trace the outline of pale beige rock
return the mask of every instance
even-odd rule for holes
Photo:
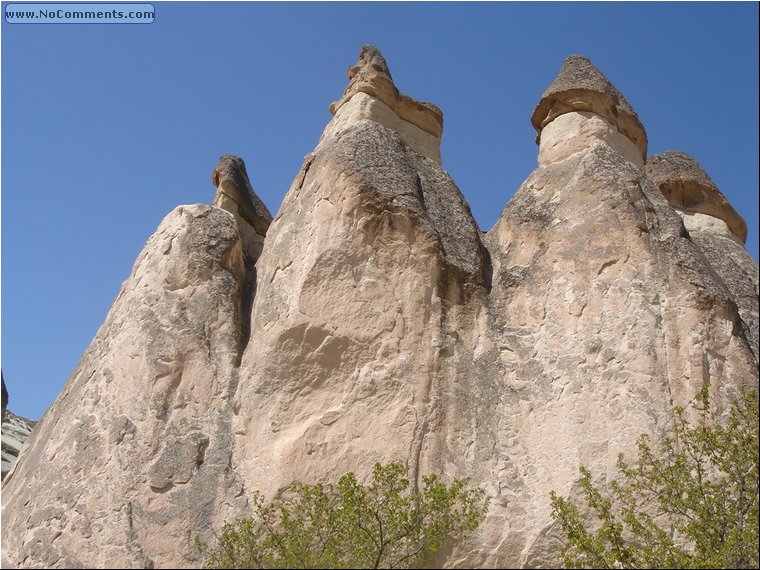
[[[588,111],[602,116],[633,142],[638,149],[642,160],[646,160],[647,136],[644,128],[636,113],[626,99],[598,69],[586,57],[579,55],[571,55],[566,60],[558,75],[544,93],[531,118],[532,123],[538,134],[537,143],[544,128],[558,117],[566,113]]]
[[[670,204],[680,212],[692,214],[697,213],[705,214],[723,220],[742,244],[746,241],[747,233],[746,223],[730,204],[701,165],[692,157],[685,153],[677,151],[669,151],[650,157],[647,164],[647,174],[667,198]]]
[[[359,62],[349,69],[348,77],[350,82],[341,98],[330,105],[330,112],[336,114],[342,105],[349,101],[355,94],[363,92],[384,103],[393,110],[399,118],[427,132],[440,139],[443,128],[443,115],[439,108],[431,103],[417,101],[399,92],[393,82],[385,60],[375,46],[366,45],[361,48]]]
[[[371,120],[361,119],[337,134],[323,139],[314,155],[307,158],[270,229],[257,269],[259,278],[252,316],[253,335],[243,358],[237,400],[235,463],[250,487],[270,493],[294,479],[309,481],[333,479],[350,470],[364,478],[375,461],[404,460],[416,479],[433,430],[441,420],[437,402],[448,384],[457,382],[446,353],[458,344],[452,335],[459,315],[482,305],[486,278],[485,251],[466,203],[449,177],[434,163],[408,148],[398,134]]]
[[[735,300],[677,214],[641,168],[641,142],[601,111],[550,107],[553,117],[542,125],[539,167],[531,174],[483,240],[463,196],[439,163],[419,150],[432,147],[406,124],[438,137],[399,106],[385,61],[377,50],[365,48],[348,89],[314,153],[307,156],[265,238],[260,257],[246,255],[241,238],[241,200],[224,183],[215,203],[222,208],[182,207],[170,215],[146,247],[102,327],[64,391],[33,434],[3,491],[4,559],[18,566],[196,567],[189,539],[197,533],[209,541],[225,519],[249,514],[248,498],[255,488],[269,495],[292,481],[332,481],[349,470],[366,480],[374,462],[403,461],[416,484],[424,474],[469,478],[493,498],[487,520],[471,539],[448,546],[431,565],[438,567],[550,567],[556,565],[559,530],[550,517],[549,492],[577,496],[578,466],[587,465],[602,479],[611,477],[619,451],[631,456],[639,433],[661,436],[672,424],[672,406],[684,404],[707,382],[717,419],[724,413],[741,377],[757,384],[757,368]],[[622,97],[581,66],[582,90],[614,98],[617,113],[630,112]],[[566,104],[566,91],[549,89],[547,97]],[[421,116],[434,118],[423,105]]]
[[[687,212],[680,210],[676,210],[681,217],[687,230],[691,235],[695,232],[706,232],[728,238],[742,245],[739,237],[734,234],[728,226],[722,219],[705,214]]]
[[[229,466],[232,444],[230,401],[235,387],[242,325],[240,301],[245,270],[239,234],[233,217],[220,209],[199,205],[179,207],[168,215],[146,245],[98,333],[63,390],[24,445],[17,466],[5,480],[2,493],[3,555],[9,565],[22,567],[165,568],[198,566],[191,529],[219,527],[226,508],[241,488]]]
[[[635,144],[602,116],[592,112],[584,111],[582,112],[571,112],[561,115],[545,126],[540,135],[538,163],[543,167],[567,158],[579,152],[585,152],[598,140],[602,141],[636,166],[643,169],[644,163],[642,156]]]
[[[745,334],[749,341],[757,362],[760,353],[759,280],[757,264],[743,246],[746,239],[746,223],[730,204],[701,165],[694,158],[683,152],[668,151],[651,157],[647,165],[647,174],[658,186],[669,202],[684,220],[685,227],[708,261],[730,292],[739,309]]]
[[[584,151],[555,162],[546,162],[530,175],[485,239],[494,264],[491,318],[492,348],[480,357],[494,360],[504,389],[493,409],[498,421],[492,457],[499,492],[483,533],[504,540],[480,559],[485,565],[541,567],[556,565],[552,550],[558,531],[551,517],[547,498],[551,489],[564,496],[577,496],[574,486],[580,464],[588,466],[598,478],[613,478],[617,453],[633,454],[635,440],[641,432],[657,437],[671,425],[673,405],[685,405],[705,382],[709,384],[716,415],[724,413],[741,379],[757,382],[757,369],[730,293],[713,272],[687,234],[678,215],[644,173],[603,139],[597,139]]]
[[[398,133],[405,144],[414,151],[441,164],[440,147],[441,138],[426,131],[409,122],[402,119],[387,105],[380,100],[363,92],[359,92],[354,95],[336,111],[335,116],[326,128],[321,140],[339,136],[340,132],[348,128],[360,120],[365,119],[371,120]]]

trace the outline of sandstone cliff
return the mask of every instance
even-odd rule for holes
[[[720,417],[741,378],[757,384],[757,339],[748,332],[757,318],[757,272],[732,284],[706,243],[644,170],[647,140],[644,128],[630,104],[587,59],[572,55],[541,99],[532,117],[539,141],[538,164],[487,235],[480,232],[459,189],[440,165],[441,111],[432,104],[416,102],[395,88],[386,61],[375,47],[365,46],[316,149],[306,158],[274,220],[254,194],[241,160],[225,154],[213,174],[214,206],[181,206],[168,216],[147,243],[97,335],[63,391],[30,438],[3,489],[3,561],[23,567],[191,567],[199,563],[190,543],[196,532],[209,539],[225,518],[244,515],[254,488],[269,494],[293,480],[331,480],[350,469],[365,478],[375,461],[403,460],[415,479],[430,472],[469,477],[494,498],[487,520],[474,537],[439,554],[438,565],[468,567],[553,566],[557,534],[549,513],[549,490],[570,495],[581,463],[600,475],[611,474],[618,451],[630,452],[639,433],[662,434],[672,421],[672,405],[686,403],[705,382],[710,386],[715,415]]]

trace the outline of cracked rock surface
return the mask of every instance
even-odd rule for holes
[[[306,157],[273,221],[257,205],[241,159],[225,155],[214,173],[215,206],[181,206],[168,216],[147,243],[97,335],[62,392],[25,444],[16,467],[3,484],[3,566],[189,568],[199,565],[191,540],[197,534],[210,541],[226,520],[250,514],[248,500],[255,489],[269,496],[294,480],[332,482],[349,470],[366,480],[375,462],[404,461],[415,484],[432,472],[445,478],[468,477],[492,498],[487,520],[469,540],[452,544],[431,561],[433,567],[554,567],[560,531],[550,517],[549,492],[575,497],[579,465],[587,465],[600,480],[614,475],[617,454],[631,456],[641,432],[658,439],[671,426],[674,405],[685,405],[705,382],[709,386],[715,419],[721,419],[742,378],[757,386],[756,338],[748,334],[742,299],[758,282],[740,274],[730,283],[710,248],[719,242],[692,230],[644,170],[645,136],[632,107],[588,60],[572,60],[541,100],[551,102],[541,120],[538,164],[487,234],[480,232],[459,189],[440,164],[436,108],[401,95],[379,50],[366,45],[316,149]]]

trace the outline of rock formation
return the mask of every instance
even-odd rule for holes
[[[8,401],[9,395],[4,382],[4,378],[0,371],[1,392],[2,400],[2,415],[0,418],[0,420],[4,420],[5,416],[5,413]]]
[[[681,216],[692,239],[699,247],[720,279],[724,282],[738,306],[744,328],[757,362],[759,352],[758,345],[758,333],[760,326],[758,315],[758,267],[744,247],[747,235],[746,223],[728,202],[710,177],[696,160],[683,152],[670,151],[648,158],[646,173],[657,185],[677,213]]]
[[[13,413],[9,410],[5,410],[2,423],[2,479],[4,480],[6,476],[11,470],[17,459],[21,449],[25,441],[32,431],[37,422],[17,415]]]
[[[662,434],[671,425],[673,404],[684,404],[707,382],[717,418],[724,412],[740,378],[757,383],[757,365],[739,311],[741,290],[727,283],[696,236],[645,172],[646,133],[630,104],[586,58],[571,56],[532,114],[539,141],[539,163],[489,232],[482,236],[459,189],[440,165],[441,112],[400,93],[379,50],[366,45],[316,149],[305,160],[273,221],[253,193],[242,160],[225,155],[214,172],[215,206],[181,206],[168,216],[147,243],[100,331],[62,392],[31,437],[3,490],[4,562],[14,566],[194,567],[199,563],[190,543],[196,533],[209,540],[225,519],[246,515],[249,495],[257,488],[268,495],[295,479],[308,483],[333,480],[350,469],[363,479],[376,461],[405,461],[415,482],[426,473],[470,478],[493,498],[487,520],[473,538],[442,551],[435,563],[449,567],[543,567],[556,565],[557,529],[550,518],[549,490],[572,495],[581,463],[602,477],[612,473],[618,452],[632,453],[639,433]]]
[[[244,336],[243,293],[247,277],[241,238],[235,217],[222,209],[196,205],[179,207],[167,216],[145,246],[98,333],[59,396],[25,444],[18,464],[5,482],[3,492],[4,564],[43,567],[162,567],[191,566],[195,557],[190,529],[219,524],[220,502],[239,493],[242,487],[230,465],[233,439],[231,399],[237,384],[237,367]]]

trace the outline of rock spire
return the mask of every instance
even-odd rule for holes
[[[686,153],[678,151],[668,151],[648,158],[646,169],[647,175],[659,188],[674,208],[683,216],[689,229],[694,214],[701,214],[722,220],[732,235],[743,244],[746,240],[747,234],[746,222],[731,205],[698,161]]]
[[[738,307],[744,330],[757,361],[760,350],[758,337],[760,333],[758,265],[743,246],[747,233],[746,223],[730,204],[709,175],[695,158],[681,151],[667,151],[661,154],[649,157],[646,168],[647,175],[659,188],[670,204],[681,217],[693,241],[697,244],[711,266],[726,285]]]
[[[644,171],[645,135],[628,103],[584,58],[571,57],[536,109],[540,140],[538,164],[487,233],[480,232],[463,195],[439,163],[440,113],[433,105],[415,102],[395,89],[386,61],[375,48],[366,45],[317,147],[305,159],[273,221],[256,200],[241,159],[224,155],[212,176],[216,206],[181,206],[169,214],[144,248],[100,330],[61,393],[30,436],[3,487],[3,565],[23,567],[84,567],[189,568],[200,565],[191,537],[213,540],[225,520],[249,516],[254,489],[269,497],[294,481],[332,483],[349,470],[366,481],[375,462],[403,461],[414,485],[433,472],[444,478],[468,477],[492,498],[488,517],[475,535],[440,552],[431,567],[555,567],[560,530],[551,516],[549,493],[576,495],[579,466],[586,465],[601,479],[613,477],[618,453],[632,454],[641,432],[656,440],[672,426],[673,405],[685,405],[706,384],[715,418],[724,413],[741,377],[757,384],[757,369],[734,291],[706,252],[715,233],[686,230],[680,216]],[[758,288],[749,276],[739,292]],[[737,240],[717,234],[732,247],[743,249]]]
[[[579,55],[571,55],[565,61],[558,75],[546,90],[531,117],[531,121],[538,134],[537,141],[539,140],[543,129],[556,118],[566,113],[582,111],[595,113],[603,117],[624,135],[631,140],[639,151],[644,161],[647,149],[647,138],[645,130],[636,113],[626,99],[602,73],[586,57]]]
[[[264,237],[272,220],[272,216],[266,206],[254,192],[247,173],[244,161],[235,155],[223,154],[220,159],[212,174],[211,181],[217,189],[212,205],[237,214],[250,225],[252,229]]]
[[[443,129],[443,115],[440,109],[432,103],[417,101],[399,91],[394,84],[385,59],[375,46],[366,45],[361,48],[358,62],[348,70],[349,83],[340,99],[332,103],[329,108],[335,119],[325,133],[344,128],[345,124],[355,120],[366,119],[372,120],[398,133],[409,147],[424,156],[440,163],[440,141]]]

